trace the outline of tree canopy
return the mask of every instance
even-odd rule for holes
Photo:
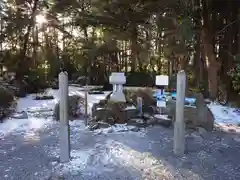
[[[110,72],[115,71],[122,71],[131,76],[132,82],[141,82],[133,79],[134,73],[137,80],[140,72],[150,76],[157,74],[168,74],[171,78],[180,68],[188,72],[188,88],[202,90],[211,98],[216,99],[224,94],[225,99],[229,99],[231,94],[237,95],[240,91],[239,85],[240,43],[240,1],[232,0],[143,0],[60,0],[56,1],[50,0],[0,0],[0,48],[1,72],[5,69],[16,72],[18,80],[27,75],[36,75],[50,81],[55,78],[60,70],[65,69],[69,72],[70,77],[83,76],[89,76],[89,83],[96,84],[101,84],[106,82]],[[144,78],[148,80],[142,84],[151,85],[149,78]]]

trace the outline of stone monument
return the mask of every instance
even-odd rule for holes
[[[176,106],[176,118],[174,124],[174,148],[173,150],[175,155],[183,155],[185,150],[185,130],[184,111],[185,94],[186,82],[186,73],[182,70],[178,72],[177,77],[177,87]]]
[[[70,138],[68,113],[68,73],[66,72],[60,72],[59,77],[59,81],[60,99],[60,140],[60,161],[63,162],[68,162],[70,158]]]

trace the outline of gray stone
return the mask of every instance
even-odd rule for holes
[[[196,107],[192,106],[185,106],[184,109],[184,120],[188,128],[192,128],[196,129],[196,127],[201,127],[208,131],[212,131],[214,126],[214,117],[212,113],[208,107],[207,106],[205,102],[202,94],[198,93],[199,94],[195,94],[196,100]],[[169,100],[168,102],[167,100],[167,107],[169,110],[169,117],[172,118],[173,121],[175,121],[176,103],[177,102],[173,100]]]
[[[150,118],[146,121],[146,123],[148,126],[151,125],[155,125],[157,121],[156,118],[152,118],[154,117]]]
[[[133,106],[128,106],[124,109],[126,116],[127,119],[136,118],[138,117],[138,113],[137,109]]]
[[[41,95],[37,95],[35,98],[35,100],[50,100],[55,98],[51,95],[39,94]]]
[[[97,129],[98,129],[98,123],[96,122],[91,122],[89,123],[87,128],[91,131],[93,131]]]
[[[19,113],[14,113],[11,117],[11,118],[18,119],[27,119],[28,117],[28,116],[27,112],[24,111]]]
[[[130,129],[129,130],[134,132],[138,132],[140,129],[138,127],[132,126],[128,128]]]
[[[200,144],[203,140],[203,138],[202,138],[200,133],[196,132],[192,132],[194,133],[191,133],[190,137],[194,138],[194,141],[200,142]]]
[[[195,121],[196,117],[196,107],[190,106],[185,106],[184,109],[184,120],[186,124],[188,124],[194,121]],[[175,121],[176,105],[176,101],[172,100],[168,100],[170,101],[167,101],[167,107],[169,110],[169,114],[168,114],[170,118],[174,121]]]
[[[197,130],[200,134],[204,134],[208,132],[203,128],[201,127],[198,127]]]
[[[91,122],[90,124],[89,122],[88,129],[91,131],[93,131],[97,129],[106,129],[111,127],[111,125],[105,122]]]
[[[107,128],[111,127],[111,125],[105,122],[98,122],[98,128]]]
[[[92,108],[92,114],[93,118],[97,121],[102,121],[112,125],[116,123],[118,124],[122,124],[126,123],[128,119],[132,117],[136,117],[137,113],[136,108],[126,108],[126,103],[119,102],[115,102],[109,101],[110,102],[105,101],[105,104],[102,104],[101,102],[97,104],[94,104]]]
[[[79,104],[82,103],[82,98],[80,96],[74,95],[72,96],[68,96],[68,113],[69,117],[78,117],[79,115]],[[54,113],[53,114],[55,119],[58,120],[59,120],[60,116],[59,118],[59,102],[55,105],[54,109]]]
[[[204,98],[202,94],[201,93],[197,93],[196,96],[196,101],[197,113],[196,126],[198,126],[202,127],[206,130],[208,131],[212,131],[214,126],[214,117],[211,111],[207,106],[204,100]]]
[[[98,104],[95,103],[92,108],[92,117],[97,121],[102,121],[100,120],[105,121],[106,121],[106,108],[104,107],[99,107]]]
[[[161,125],[165,127],[170,127],[172,124],[172,120],[165,115],[157,114],[155,115],[154,116],[155,121],[156,119],[156,123]]]
[[[146,125],[147,125],[145,120],[138,118],[132,118],[134,119],[129,119],[127,124],[131,126],[140,127],[146,127]]]

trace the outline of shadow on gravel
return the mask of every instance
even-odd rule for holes
[[[83,120],[71,122],[71,149],[72,158],[71,162],[64,164],[59,163],[59,124],[56,123],[49,127],[35,132],[39,141],[32,141],[31,136],[27,137],[26,134],[5,137],[5,139],[0,139],[0,179],[18,179],[35,180],[42,179],[55,180],[63,174],[65,180],[70,179],[83,180],[87,179],[96,180],[117,180],[141,180],[145,179],[152,180],[178,180],[176,179],[190,180],[237,179],[240,177],[240,135],[218,131],[216,132],[200,134],[194,132],[186,134],[186,154],[181,157],[177,157],[172,153],[173,145],[173,130],[158,126],[150,127],[145,131],[135,132],[127,132],[99,134],[85,130]]]
[[[144,174],[144,169],[148,169],[148,174],[157,177],[163,176],[167,179],[200,179],[204,180],[221,179],[238,179],[240,176],[240,166],[239,162],[240,158],[240,144],[239,133],[236,137],[229,133],[219,132],[206,133],[202,135],[194,133],[186,136],[186,152],[184,156],[180,157],[176,157],[173,153],[173,133],[171,129],[167,129],[160,127],[154,127],[149,129],[145,137],[141,138],[134,136],[122,138],[121,135],[112,139],[123,146],[127,151],[122,158],[123,159],[129,156],[133,156],[129,160],[128,164],[134,161],[138,161],[132,167],[136,169]],[[139,157],[142,157],[142,161],[138,162]]]

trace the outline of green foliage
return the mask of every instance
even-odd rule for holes
[[[36,93],[47,87],[47,81],[46,83],[44,72],[42,68],[37,68],[39,69],[32,69],[27,76],[25,80],[26,84],[25,91],[28,93]]]
[[[231,69],[228,73],[229,76],[231,77],[233,86],[236,91],[240,92],[240,63],[237,63],[234,68]]]
[[[183,41],[187,41],[188,42],[193,40],[194,34],[193,28],[194,28],[192,20],[188,17],[185,17],[179,21],[179,29],[180,33],[182,36]]]
[[[127,75],[127,85],[130,86],[146,86],[151,87],[155,85],[155,75],[148,72],[132,72]]]
[[[240,63],[240,53],[236,55],[234,57],[235,62]]]
[[[231,78],[233,87],[237,92],[240,92],[240,54],[235,55],[233,56],[235,65],[236,66],[232,67],[228,73],[228,74]]]
[[[10,90],[4,87],[0,87],[0,108],[8,108],[14,100],[14,97]]]
[[[209,28],[210,36],[215,36],[214,33],[220,29],[217,28],[223,28],[227,25],[219,22],[230,22],[234,15],[231,17],[226,15],[228,10],[219,7],[217,1],[203,1],[207,8],[202,8],[199,1],[173,0],[148,0],[144,1],[140,0],[121,0],[116,1],[102,0],[85,1],[73,0],[63,0],[59,1],[49,0],[28,1],[20,0],[17,1],[7,0],[5,1],[0,1],[0,11],[1,23],[4,23],[0,27],[0,39],[3,62],[7,69],[14,72],[21,71],[23,75],[28,75],[28,83],[38,89],[42,88],[47,85],[45,80],[51,81],[56,78],[61,69],[68,70],[70,80],[73,73],[86,77],[94,84],[102,84],[107,82],[109,74],[114,71],[124,71],[128,74],[127,81],[128,85],[135,86],[150,86],[154,85],[154,72],[159,73],[167,73],[169,66],[168,61],[170,60],[175,65],[173,71],[178,70],[179,60],[185,60],[188,67],[189,55],[195,51],[201,51],[194,46],[200,42],[199,33],[201,29],[201,20],[209,16],[208,24],[216,24]],[[222,37],[216,37],[216,41],[212,44],[226,44],[222,39],[229,41],[222,30]],[[234,68],[235,73],[230,73],[236,87],[238,80],[237,68]],[[49,67],[46,77],[41,65],[47,60]],[[228,32],[229,28],[235,28],[235,24],[225,29],[227,34],[235,34]],[[229,1],[221,1],[221,6],[228,5]],[[234,9],[238,1],[232,2],[231,7]],[[33,3],[37,1],[36,11],[34,12]],[[239,55],[234,56],[236,61],[240,61]],[[218,14],[217,17],[212,16],[210,19],[210,14]],[[42,22],[38,18],[39,15],[43,17]],[[130,69],[138,73],[129,73]],[[189,82],[193,86],[193,77]],[[194,70],[190,68],[190,73]]]

